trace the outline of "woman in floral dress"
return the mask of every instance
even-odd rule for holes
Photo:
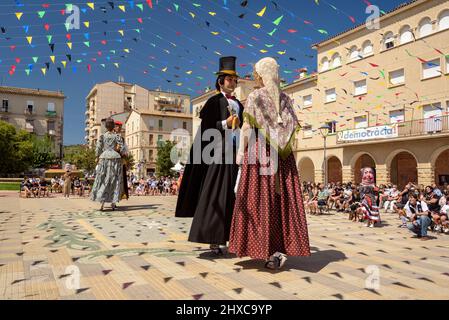
[[[299,176],[291,146],[296,132],[299,128],[298,120],[292,106],[292,100],[280,90],[279,67],[276,61],[272,58],[264,58],[255,65],[255,78],[261,88],[251,93],[248,98],[244,114],[244,122],[241,133],[237,162],[241,167],[240,181],[238,186],[230,236],[229,251],[240,257],[248,256],[254,259],[262,259],[266,261],[265,267],[272,269],[282,268],[288,256],[310,256],[310,250],[308,232]]]
[[[106,125],[107,132],[100,136],[96,148],[96,155],[98,164],[96,168],[96,175],[94,184],[92,189],[91,196],[92,201],[100,202],[101,206],[100,210],[103,210],[105,202],[112,203],[112,209],[116,210],[116,205],[120,200],[122,188],[122,167],[121,152],[123,152],[124,146],[121,137],[114,132],[115,123],[113,119],[108,118],[105,125]]]

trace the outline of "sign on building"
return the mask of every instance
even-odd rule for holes
[[[376,127],[362,128],[351,130],[347,130],[338,132],[338,142],[348,142],[361,141],[375,139],[383,139],[398,138],[398,127],[396,123],[391,125],[378,126]]]

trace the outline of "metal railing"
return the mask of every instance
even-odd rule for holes
[[[442,116],[437,116],[425,119],[417,119],[409,121],[401,122],[397,123],[398,136],[396,138],[410,137],[417,136],[425,136],[435,134],[445,133],[449,133],[449,115]],[[337,141],[337,144],[348,144],[358,142],[356,141]],[[340,133],[347,130],[341,130]],[[390,124],[383,124],[386,125],[392,125]]]

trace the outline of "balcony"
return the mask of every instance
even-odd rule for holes
[[[178,99],[171,99],[164,97],[156,97],[155,99],[156,103],[155,107],[156,111],[169,112],[173,112],[180,113],[183,111],[182,108],[182,100]]]
[[[400,138],[423,136],[428,136],[436,134],[440,134],[449,133],[449,115],[437,116],[425,119],[419,119],[392,124],[388,124],[360,129],[340,131],[337,132],[337,144],[348,144],[372,140],[374,139],[379,140],[388,140]]]
[[[57,116],[57,115],[56,111],[46,111],[46,117],[48,117],[53,118]]]
[[[33,115],[34,113],[32,108],[27,108],[24,110],[24,114],[27,115]]]
[[[0,109],[0,113],[8,113],[9,112],[9,108],[7,107],[1,107]]]

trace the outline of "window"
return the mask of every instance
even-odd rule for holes
[[[329,70],[329,62],[328,58],[323,58],[322,61],[321,66],[322,64],[321,68],[321,72],[323,72]]]
[[[336,68],[341,66],[342,64],[340,55],[337,53],[333,55],[332,60],[332,68]]]
[[[303,102],[304,108],[307,108],[312,106],[312,95],[308,95],[303,97]]]
[[[407,26],[402,27],[400,33],[400,44],[403,44],[408,43],[413,41],[413,35],[410,26],[407,25]]]
[[[30,114],[32,114],[33,113],[34,103],[33,101],[27,101],[27,109],[26,111]]]
[[[447,55],[445,59],[446,59],[446,74],[449,74],[449,56]]]
[[[405,115],[404,110],[397,110],[393,111],[390,111],[389,115],[390,119],[390,123],[393,124],[403,122],[405,121]]]
[[[173,129],[178,129],[179,124],[178,123],[176,120],[173,124]]]
[[[439,16],[439,31],[449,29],[449,10],[444,10]]]
[[[163,140],[163,135],[158,135],[158,139],[157,144],[158,146],[162,146],[164,141]]]
[[[366,94],[367,92],[367,84],[366,80],[360,80],[362,81],[358,81],[354,82],[355,90],[355,94],[356,96]]]
[[[396,70],[389,73],[389,81],[391,85],[397,85],[405,83],[405,80],[404,69],[398,69],[400,70]]]
[[[50,102],[49,101],[47,111],[50,112],[55,112],[55,104]]]
[[[183,122],[183,129],[186,130],[187,130],[187,122]]]
[[[432,22],[430,18],[425,18],[420,22],[419,27],[419,35],[420,37],[424,37],[431,34],[433,30]]]
[[[154,140],[153,142],[153,136],[151,133],[149,136],[149,144],[152,145],[153,145]]]
[[[364,116],[355,117],[354,120],[355,129],[365,128],[368,127],[368,119],[366,115]]]
[[[305,125],[303,128],[304,136],[302,137],[307,138],[312,138],[313,136],[312,126],[308,125]]]
[[[333,89],[329,89],[325,91],[326,99],[326,103],[331,102],[337,101],[336,100],[336,91],[334,87]]]
[[[163,120],[159,120],[158,125],[159,123],[159,130],[162,130],[163,126]]]
[[[149,130],[153,130],[154,128],[154,124],[155,124],[153,119],[150,119],[148,124],[149,126]]]
[[[149,160],[152,161],[153,159],[154,151],[153,150],[149,150]]]
[[[423,107],[423,115],[424,121],[425,131],[429,133],[438,132],[442,131],[442,120],[443,110],[441,104],[442,103],[436,103],[424,106]]]
[[[441,70],[440,59],[434,59],[436,60],[429,61],[425,63],[422,64],[423,73],[422,78],[425,79],[436,77],[441,75]]]
[[[371,42],[371,41],[367,40],[369,41],[364,42],[363,47],[362,45],[363,55],[366,56],[367,56],[373,53],[373,46]]]
[[[2,110],[0,111],[7,112],[8,112],[9,104],[9,100],[2,100]]]
[[[384,39],[384,49],[388,50],[389,49],[393,48],[395,44],[394,43],[394,34],[391,32],[389,32],[385,34]]]
[[[355,46],[351,48],[349,56],[350,61],[355,61],[360,59],[359,49]]]
[[[47,124],[47,128],[49,131],[52,130],[54,131],[55,129],[55,122],[53,121],[48,121]]]
[[[335,134],[336,132],[336,128],[337,122],[335,121],[330,121],[332,122],[328,122],[325,124],[329,127],[328,134]]]

